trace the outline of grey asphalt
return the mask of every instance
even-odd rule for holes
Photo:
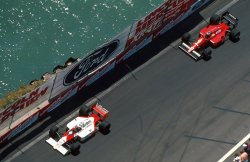
[[[149,162],[153,161],[166,162],[176,161],[181,162],[214,162],[218,160],[240,140],[249,133],[250,113],[250,48],[249,41],[250,35],[249,31],[250,27],[249,16],[250,1],[246,0],[241,0],[228,10],[240,19],[239,26],[241,33],[241,40],[236,43],[228,41],[218,48],[213,50],[212,59],[207,62],[203,61],[195,62],[181,51],[175,46],[171,47],[170,50],[164,49],[161,51],[162,55],[140,70],[136,72],[129,73],[130,77],[124,82],[107,94],[98,100],[110,111],[110,118],[109,120],[112,124],[111,132],[107,135],[98,134],[92,139],[81,145],[80,153],[76,156],[70,155],[64,157],[54,150],[42,140],[14,160],[16,162],[45,162],[68,161],[75,162],[79,161],[92,162]],[[219,0],[207,8],[202,14],[206,15],[217,10],[222,3]],[[128,62],[128,66],[133,67],[133,63],[136,59]],[[148,49],[142,52],[150,52]],[[233,161],[231,157],[228,161]]]

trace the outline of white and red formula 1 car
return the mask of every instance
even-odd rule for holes
[[[58,127],[54,126],[50,129],[49,134],[50,138],[45,141],[50,144],[54,149],[59,151],[61,154],[65,155],[69,153],[75,154],[79,152],[80,146],[80,144],[76,142],[78,141],[83,142],[90,138],[91,137],[98,131],[99,131],[104,134],[108,133],[110,129],[111,124],[105,120],[108,116],[109,112],[99,104],[96,104],[90,108],[85,105],[82,106],[79,111],[79,116],[74,119],[67,124],[67,127],[65,132],[60,133]]]

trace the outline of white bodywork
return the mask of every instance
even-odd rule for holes
[[[62,146],[65,142],[65,140],[62,144],[62,139],[66,137],[62,137],[59,141],[55,141],[54,139],[50,137],[50,138],[45,141],[50,144],[54,149],[59,151],[61,154],[66,155],[68,152],[69,154],[69,149],[65,148],[67,147]]]
[[[78,132],[76,132],[74,136],[78,136],[81,142],[85,140],[93,134],[96,130],[94,122],[94,117],[77,117],[67,124],[67,128],[70,130],[76,127],[76,126],[81,128],[82,129]],[[62,136],[59,141],[57,141],[51,137],[45,141],[50,144],[55,150],[57,150],[64,155],[65,155],[71,151],[67,148],[63,146],[67,141],[67,136]],[[75,133],[72,131],[68,133]]]
[[[93,117],[78,117],[76,118],[67,124],[67,128],[70,129],[74,128],[76,126],[81,128],[81,130],[75,134],[79,137],[80,137],[80,140],[83,141],[92,134],[93,134],[95,130],[94,119]]]

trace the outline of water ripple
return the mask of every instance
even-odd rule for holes
[[[41,0],[37,1],[27,0],[21,0],[17,1],[2,1],[0,8],[0,85],[0,98],[9,91],[17,88],[22,84],[27,84],[31,79],[40,78],[40,75],[46,71],[51,71],[58,64],[63,64],[67,58],[71,56],[76,57],[80,57],[94,49],[98,46],[104,43],[131,24],[133,19],[137,19],[143,16],[165,0],[147,0],[140,2],[133,0],[124,0],[120,1],[112,0],[73,0],[69,1],[59,0]]]

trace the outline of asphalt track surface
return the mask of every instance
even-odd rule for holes
[[[13,160],[15,162],[45,162],[67,161],[76,162],[80,161],[91,162],[149,162],[154,161],[169,162],[173,161],[184,162],[214,162],[218,160],[250,131],[250,124],[250,42],[250,29],[249,16],[250,0],[240,0],[228,10],[233,14],[237,16],[240,20],[238,28],[241,32],[241,40],[236,43],[228,41],[218,48],[213,50],[212,59],[207,62],[202,60],[195,62],[178,49],[176,45],[166,48],[166,43],[160,43],[166,41],[170,37],[179,37],[184,26],[188,27],[185,22],[179,25],[175,30],[159,39],[156,43],[149,45],[136,56],[120,67],[120,71],[111,73],[108,77],[119,78],[121,74],[127,73],[127,79],[107,94],[98,99],[100,103],[110,110],[110,121],[112,125],[111,132],[107,135],[98,134],[93,138],[81,145],[80,155],[69,155],[64,157],[49,146],[44,139]],[[27,137],[26,141],[17,140],[17,144],[13,143],[14,151],[10,151],[11,147],[4,150],[4,160],[8,159],[22,146],[30,142],[28,138],[35,138],[48,129],[52,121],[58,122],[63,119],[59,118],[55,121],[49,119],[37,125],[47,125],[36,129],[31,135],[24,133]],[[226,2],[216,1],[208,6],[201,14],[206,17],[212,12],[216,12]],[[147,55],[151,63],[139,70],[129,71],[138,67],[139,62],[145,63]],[[202,20],[200,16],[194,15],[187,24]],[[74,99],[81,100],[86,92],[96,91],[90,88]],[[74,106],[73,99],[65,103],[63,107]],[[107,85],[110,80],[106,79],[97,84]],[[160,54],[146,54],[155,51],[159,50]],[[66,116],[71,110],[63,110]],[[191,26],[184,30],[189,30],[195,26]],[[58,110],[54,115],[63,112]],[[145,58],[138,57],[144,54]],[[149,58],[159,55],[153,59]]]

